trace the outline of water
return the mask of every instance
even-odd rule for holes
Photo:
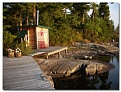
[[[107,90],[105,89],[112,90],[119,90],[119,57],[117,56],[110,57],[108,56],[100,56],[102,57],[98,57],[95,59],[100,60],[104,62],[107,62],[112,64],[116,67],[115,68],[109,71],[102,74],[92,76],[88,76],[82,75],[78,73],[77,73],[74,75],[70,77],[64,78],[53,79],[54,81],[55,89],[62,90],[89,90],[87,89],[96,90],[96,89],[103,90]]]

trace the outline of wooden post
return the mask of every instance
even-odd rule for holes
[[[23,38],[21,38],[21,42],[23,42]]]
[[[58,53],[58,58],[60,58],[60,50]]]
[[[67,50],[66,48],[65,51],[65,55],[66,57]]]
[[[28,46],[27,35],[25,35],[25,36],[26,48]]]
[[[29,29],[27,32],[28,36],[27,34],[28,41],[28,45],[29,43]]]
[[[49,54],[46,54],[46,58],[47,60],[49,56],[47,55]]]
[[[39,49],[38,44],[38,34],[39,30],[37,26],[36,28],[36,32],[35,30],[36,34],[35,32],[36,36],[36,48]]]

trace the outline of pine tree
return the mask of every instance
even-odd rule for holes
[[[51,27],[50,31],[50,44],[53,45],[63,45],[67,46],[77,41],[88,40],[94,42],[101,42],[101,41],[105,42],[109,42],[112,38],[113,33],[115,33],[114,30],[114,25],[113,21],[109,19],[110,15],[110,12],[109,7],[107,3],[100,3],[99,6],[95,3],[94,2],[90,3],[86,2],[88,3],[29,3],[23,2],[25,3],[3,3],[3,30],[5,31],[7,30],[13,34],[18,34],[19,30],[18,31],[18,26],[22,26],[36,24],[36,10],[38,9],[40,13],[39,14],[39,25],[43,25]],[[87,12],[90,10],[91,9],[92,9],[92,13],[90,17]]]
[[[100,3],[99,6],[99,13],[100,17],[104,19],[105,20],[109,20],[110,13],[109,8],[108,4],[107,6],[108,3],[104,2],[106,3]]]

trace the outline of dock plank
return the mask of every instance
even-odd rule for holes
[[[46,90],[49,89],[54,89],[50,83],[46,77],[46,79],[42,77],[43,72],[39,67],[34,59],[30,56],[23,56],[19,58],[13,58],[3,57],[3,89],[6,90],[23,89],[21,90],[26,89],[34,89],[32,90],[38,89],[42,89]]]
[[[27,64],[31,62],[31,63],[34,63],[33,61],[30,61],[28,58],[27,60],[24,60],[25,62],[19,60],[18,61],[3,62],[3,65],[6,65],[6,66],[16,66],[17,65]],[[29,60],[29,61],[28,61]]]
[[[39,70],[36,70],[32,72],[31,71],[27,72],[29,71],[24,71],[21,73],[17,72],[19,73],[15,72],[14,74],[14,72],[4,73],[3,77],[6,79],[6,78],[9,79],[22,77],[25,77],[29,75],[30,76],[37,74],[38,74]],[[39,74],[41,74],[40,72]],[[8,78],[8,76],[9,76],[9,77]]]
[[[42,81],[41,79],[41,83],[39,80],[32,79],[34,80],[30,79],[32,80],[20,81],[22,82],[16,82],[5,84],[4,85],[4,89],[10,89],[8,88],[13,89],[24,89],[28,87],[31,89],[32,86],[34,90],[34,86],[35,88],[38,84],[40,86],[40,90],[43,84],[44,86],[43,85],[43,89],[45,85],[46,86],[48,86],[49,88],[50,85],[48,81]]]
[[[33,75],[24,77],[14,78],[8,78],[10,79],[3,77],[4,81],[3,79],[4,84],[16,82],[27,81],[25,80],[30,80],[35,78],[36,79],[40,79],[40,76],[39,78],[37,77],[41,75]]]
[[[16,65],[14,67],[14,65],[2,67],[5,69],[14,69],[21,68],[32,67],[36,67],[38,66],[33,64],[35,63],[30,63],[26,64]]]

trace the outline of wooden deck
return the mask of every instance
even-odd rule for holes
[[[39,67],[35,60],[30,56],[23,56],[19,58],[9,58],[4,56],[3,59],[3,89],[6,90],[16,90],[14,89],[22,90],[26,90],[24,89],[31,90],[50,90],[54,89],[50,83],[47,79],[47,76],[43,75],[43,73],[41,69]]]
[[[60,53],[61,51],[65,51],[65,56],[67,52],[67,47],[61,46],[50,46],[50,47],[43,49],[38,49],[34,50],[34,53],[29,55],[32,55],[30,56],[40,55],[41,54],[42,55],[43,53],[43,57],[44,55],[47,60],[49,56],[54,54],[57,53],[58,55],[58,59],[60,57]]]

